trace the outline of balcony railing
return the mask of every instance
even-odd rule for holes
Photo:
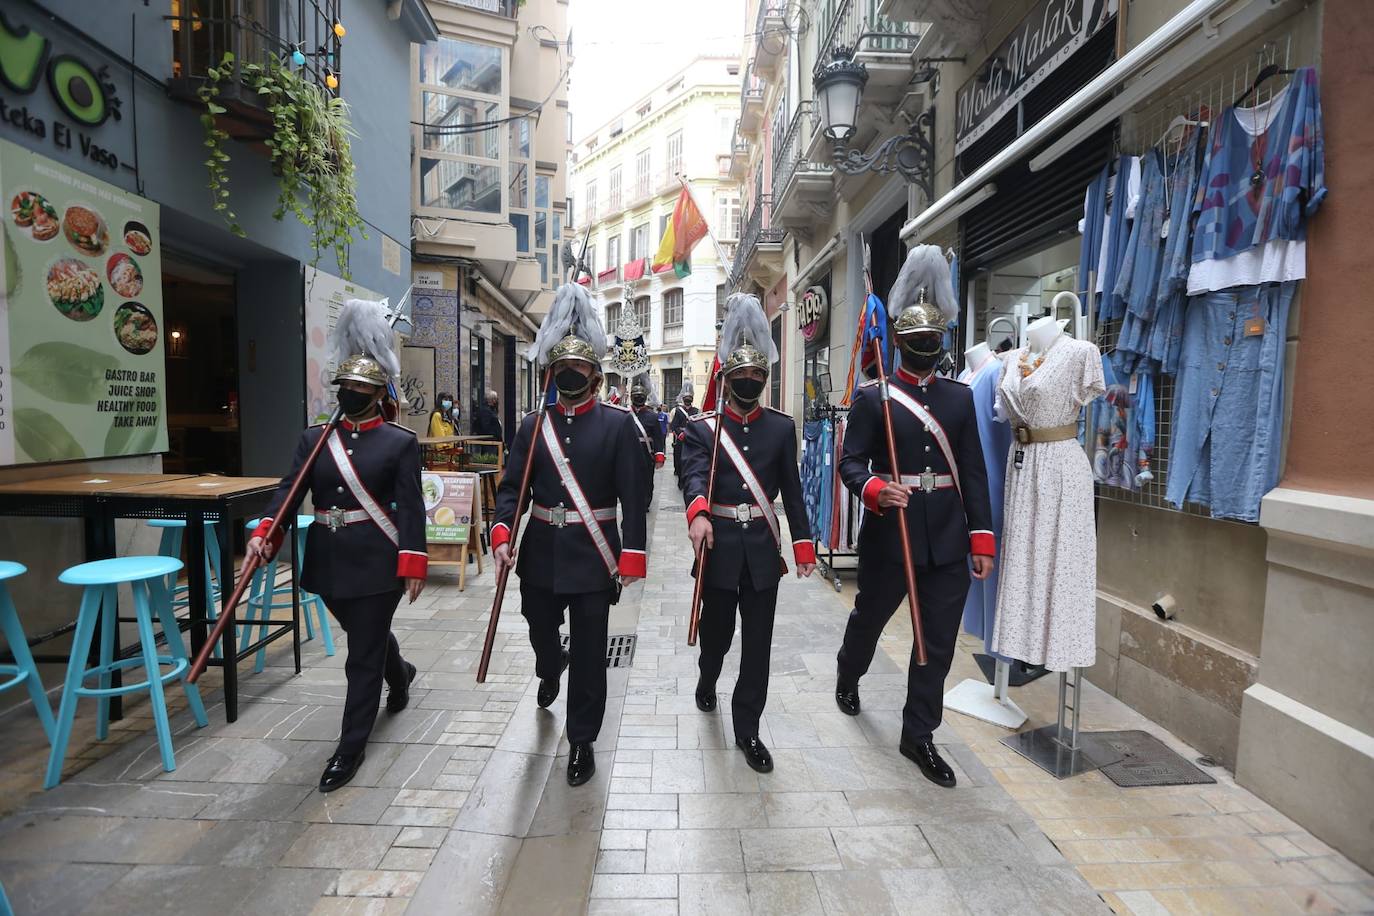
[[[915,48],[921,36],[912,23],[897,22],[877,12],[882,0],[838,0],[831,22],[822,23],[826,36],[819,50],[816,61],[827,63],[831,60],[833,49],[838,46],[849,47],[856,55],[866,52],[910,54]]]
[[[458,5],[475,9],[509,18],[516,18],[517,12],[518,0],[450,0]]]
[[[818,118],[812,100],[804,100],[799,105],[782,139],[774,148],[772,199],[779,202],[792,179],[802,165],[812,170],[829,173],[831,169],[830,165],[818,166],[811,164],[807,158],[807,150],[811,136],[818,128]]]
[[[732,286],[737,289],[750,260],[760,244],[780,244],[785,236],[785,230],[767,225],[766,216],[771,215],[772,195],[765,194],[755,200],[736,252],[731,271]]]

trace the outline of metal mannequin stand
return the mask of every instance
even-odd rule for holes
[[[993,685],[974,679],[965,679],[944,696],[944,707],[1002,727],[1012,729],[1020,727],[1028,717],[1007,695],[1010,669],[1009,661],[997,659]]]
[[[1075,668],[1070,672],[1060,673],[1058,723],[1004,737],[1001,742],[1016,751],[1060,780],[1120,761],[1122,754],[1097,738],[1100,733],[1081,733],[1082,668]]]

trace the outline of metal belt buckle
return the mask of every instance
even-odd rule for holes
[[[1024,444],[1030,443],[1031,439],[1031,431],[1029,427],[1019,426],[1015,428],[1015,437],[1017,442]]]
[[[921,490],[925,492],[934,492],[936,485],[936,474],[932,471],[928,469],[919,475],[920,485]]]
[[[329,530],[333,533],[347,526],[345,510],[335,507],[328,509],[327,514],[328,518],[327,522]]]
[[[748,522],[752,517],[750,504],[740,504],[735,507],[736,520],[740,522]]]
[[[551,507],[549,511],[551,525],[560,528],[566,527],[567,523],[567,508],[564,506]]]

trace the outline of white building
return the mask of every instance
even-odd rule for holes
[[[706,383],[716,338],[716,322],[726,294],[729,267],[740,230],[739,186],[728,175],[732,132],[739,113],[739,64],[735,58],[701,56],[577,143],[571,175],[569,212],[579,215],[576,247],[582,244],[581,234],[590,228],[587,259],[593,273],[592,296],[610,334],[628,307],[636,314],[650,350],[653,379],[665,404],[672,404],[686,378],[693,380],[699,396]],[[726,255],[723,264],[709,237],[698,244],[691,256],[691,274],[679,280],[672,269],[655,274],[650,267],[685,181]],[[620,382],[608,374],[608,385]]]

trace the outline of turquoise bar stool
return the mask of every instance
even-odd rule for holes
[[[0,692],[24,684],[26,685],[41,723],[50,743],[54,736],[54,720],[50,705],[29,648],[22,626],[6,585],[7,581],[27,572],[27,568],[17,562],[0,561],[0,630],[4,635],[15,658],[15,665],[0,665],[0,676],[11,676],[9,680],[0,682]]]
[[[172,772],[175,768],[172,739],[162,685],[180,679],[196,722],[202,728],[209,723],[197,687],[185,680],[190,662],[172,606],[166,578],[182,569],[181,560],[163,556],[140,556],[94,561],[69,568],[58,577],[61,583],[84,587],[45,782],[45,789],[59,784],[78,700],[82,695],[98,698],[97,738],[108,738],[110,696],[149,691],[164,770]],[[140,656],[119,660],[114,659],[114,639],[118,607],[117,585],[127,583],[131,589],[139,637]],[[142,682],[111,687],[112,672],[142,666],[147,679]],[[85,668],[97,620],[102,620],[99,665]],[[153,626],[154,615],[162,627],[168,654],[159,656]],[[98,687],[84,687],[85,680],[95,677]]]
[[[215,533],[216,522],[208,521],[204,523],[205,535],[204,575],[210,594],[210,599],[207,618],[213,621],[218,617],[222,597],[221,588],[222,578],[219,545]],[[181,519],[154,519],[147,522],[148,527],[162,530],[158,554],[165,557],[180,559],[182,555],[183,535],[188,522]],[[188,608],[190,603],[190,586],[178,584],[179,575],[175,572],[169,575],[166,586],[172,598],[172,611]],[[214,648],[212,657],[221,658],[221,652],[218,643]]]
[[[248,609],[245,615],[245,621],[262,620],[257,639],[265,638],[269,629],[268,622],[274,609],[291,608],[291,586],[276,586],[277,562],[282,559],[280,551],[273,559],[256,570],[249,590]],[[315,638],[315,628],[311,614],[317,619],[326,655],[332,657],[335,653],[331,626],[325,605],[320,597],[301,588],[300,602],[308,640]],[[296,521],[296,576],[299,581],[303,562],[308,528],[316,521],[312,515],[299,514]],[[265,664],[265,647],[258,651],[255,662],[255,672],[261,672]],[[259,519],[247,521],[246,528],[250,536],[260,523]]]

